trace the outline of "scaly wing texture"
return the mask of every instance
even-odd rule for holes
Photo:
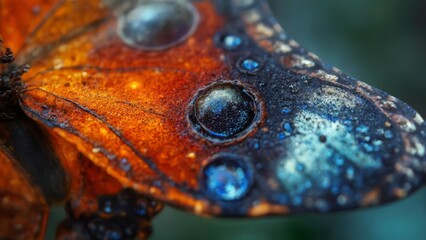
[[[42,55],[32,62],[32,68],[25,81],[27,90],[23,97],[23,106],[31,116],[53,128],[62,136],[76,145],[79,150],[126,185],[147,193],[153,194],[158,198],[191,208],[195,205],[193,197],[198,186],[198,173],[201,166],[195,156],[205,158],[215,151],[216,147],[205,148],[197,139],[192,139],[187,137],[186,109],[181,107],[187,105],[198,89],[219,78],[226,78],[227,72],[225,65],[220,60],[220,50],[216,48],[213,38],[223,23],[220,17],[215,14],[214,6],[210,3],[200,2],[195,5],[202,16],[201,27],[187,41],[176,47],[164,52],[150,52],[138,51],[126,46],[116,34],[116,18],[112,17],[97,28],[89,30],[68,40],[61,41],[60,47],[52,49],[48,54]],[[69,15],[65,19],[81,18],[79,11],[68,11]],[[91,1],[93,13],[98,11],[98,3],[103,10],[102,2]],[[70,7],[65,3],[56,11],[64,11]],[[87,8],[86,1],[77,1],[82,8]],[[74,28],[87,28],[83,25]],[[24,58],[18,61],[26,62]],[[44,121],[44,116],[50,120]],[[53,13],[51,18],[56,19]],[[44,32],[38,33],[41,37]]]
[[[101,7],[97,1],[88,1],[84,3],[77,1],[51,0],[33,0],[17,2],[13,0],[0,0],[0,34],[14,52],[24,55],[27,60],[46,51],[55,46],[55,44],[76,34],[84,28],[89,28],[105,17],[105,13]],[[69,15],[70,11],[78,13],[78,17]]]
[[[129,13],[119,1],[78,1],[65,1],[56,8],[36,34],[39,38],[30,39],[17,60],[21,63],[31,62],[33,68],[25,77],[26,91],[22,94],[21,103],[27,114],[77,147],[79,151],[125,186],[131,187],[154,198],[196,213],[220,216],[255,216],[316,211],[325,212],[375,205],[404,197],[424,184],[426,168],[425,144],[426,138],[424,121],[413,109],[399,100],[352,78],[321,61],[284,34],[278,24],[272,19],[264,1],[192,1],[200,16],[200,22],[196,31],[180,44],[161,51],[147,51],[126,42],[118,32],[120,25],[119,19]],[[63,23],[72,33],[58,29]],[[135,42],[144,40],[144,36],[137,36]]]

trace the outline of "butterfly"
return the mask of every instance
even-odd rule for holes
[[[372,206],[400,199],[419,189],[425,183],[426,163],[426,128],[422,117],[406,104],[392,96],[351,77],[302,48],[296,41],[288,37],[273,18],[265,1],[259,0],[175,0],[30,0],[23,2],[0,0],[1,70],[1,144],[0,215],[5,216],[0,224],[0,235],[5,238],[42,239],[50,205],[67,202],[70,218],[60,226],[57,238],[82,237],[89,239],[143,239],[149,237],[150,221],[165,204],[203,216],[232,217],[251,217],[317,212],[323,213]]]

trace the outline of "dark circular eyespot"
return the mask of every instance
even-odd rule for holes
[[[244,57],[238,60],[240,61],[237,62],[237,66],[240,71],[244,73],[251,74],[255,74],[261,69],[262,65],[260,60],[256,58],[252,57]]]
[[[239,200],[247,194],[251,185],[251,175],[246,166],[244,160],[236,156],[223,155],[214,158],[209,164],[204,167],[202,174],[202,180],[204,188],[209,195],[216,199],[224,201],[232,201]]]
[[[254,124],[260,117],[260,104],[254,94],[243,86],[234,82],[222,82],[211,85],[199,92],[190,107],[189,119],[192,126],[196,131],[205,137],[219,141],[233,139],[251,131]]]
[[[145,50],[162,50],[173,46],[187,39],[195,30],[199,22],[199,14],[193,5],[186,1],[176,1],[168,0],[160,1],[150,0],[143,2],[131,10],[120,17],[118,21],[118,34],[125,43],[133,47]]]

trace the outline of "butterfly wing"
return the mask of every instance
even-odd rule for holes
[[[2,165],[1,172],[3,177],[0,183],[0,197],[1,201],[0,206],[0,216],[2,220],[0,223],[0,237],[6,239],[43,239],[49,211],[39,199],[39,193],[35,190],[26,177],[20,174],[21,170],[14,165],[14,160],[9,157],[6,152],[2,151],[0,154],[0,161]]]
[[[28,36],[32,36],[37,30],[40,25],[47,19],[51,9],[55,7],[55,5],[59,3],[59,0],[36,0],[22,1],[17,4],[17,2],[12,0],[0,0],[0,34],[8,43],[10,48],[15,52],[22,48]]]
[[[80,151],[126,186],[134,187],[143,192],[153,194],[158,198],[188,208],[193,208],[196,200],[192,195],[198,186],[198,171],[200,167],[195,156],[203,151],[202,158],[209,155],[197,139],[190,139],[187,135],[186,110],[181,107],[190,102],[197,89],[227,75],[227,69],[220,59],[220,49],[216,48],[213,37],[222,24],[222,18],[216,15],[212,3],[200,2],[196,6],[201,15],[204,28],[200,28],[185,42],[167,51],[161,52],[136,51],[124,44],[116,32],[117,17],[111,17],[96,28],[90,29],[69,39],[58,42],[59,47],[50,49],[46,54],[38,55],[30,60],[32,67],[25,80],[27,90],[22,96],[22,106],[30,116],[50,127],[63,137],[77,146]],[[78,11],[66,11],[59,8],[58,11],[68,12],[67,20],[80,17]],[[216,151],[217,147],[212,146],[207,150]],[[28,61],[25,57],[17,60],[21,62]],[[188,62],[195,58],[195,63]],[[96,12],[98,7],[91,10]]]
[[[21,106],[27,114],[71,143],[98,166],[104,169],[122,184],[178,207],[200,214],[223,216],[254,216],[312,211],[326,212],[372,205],[404,197],[425,183],[425,126],[421,116],[404,103],[325,64],[285,35],[279,26],[271,17],[264,1],[195,1],[191,3],[200,17],[198,27],[183,41],[160,51],[145,48],[147,43],[142,35],[132,42],[123,37],[121,18],[131,19],[131,9],[138,9],[138,3],[129,8],[114,1],[72,1],[76,7],[94,6],[89,11],[100,15],[98,24],[92,25],[64,2],[56,11],[66,13],[60,19],[78,19],[75,33],[40,45],[44,51],[34,54],[21,55],[19,62],[31,61],[32,69],[25,77],[26,92],[22,93]],[[40,36],[48,35],[51,27],[39,31]],[[138,24],[135,32],[142,31]]]
[[[4,133],[4,125],[2,122],[1,127],[0,162],[1,166],[0,173],[2,177],[0,179],[0,217],[3,221],[0,221],[0,238],[5,239],[43,239],[49,212],[44,196],[40,192],[38,188],[33,184],[23,169],[12,150],[7,145],[8,139]]]

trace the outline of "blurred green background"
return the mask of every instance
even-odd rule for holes
[[[275,15],[288,34],[308,49],[318,55],[327,62],[338,67],[350,75],[386,91],[410,104],[418,110],[422,116],[426,116],[426,0],[320,0],[269,0]],[[225,220],[200,218],[168,208],[154,220],[153,240],[175,239],[180,240],[196,239],[209,240],[275,240],[280,239],[293,240],[339,240],[343,239],[352,240],[383,240],[422,240],[426,239],[426,188],[408,199],[378,208],[323,215],[305,215],[293,217],[271,218],[251,220]],[[63,211],[58,210],[51,223],[48,239],[53,239],[53,224],[63,217]]]

